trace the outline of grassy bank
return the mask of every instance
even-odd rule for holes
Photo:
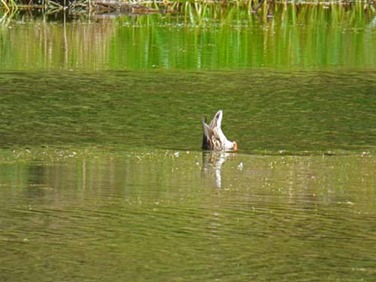
[[[354,0],[350,1],[344,0],[331,0],[327,1],[323,0],[304,1],[278,0],[200,0],[196,1],[186,0],[170,0],[138,1],[98,0],[12,0],[0,0],[0,7],[8,13],[18,9],[32,9],[34,8],[48,10],[66,10],[79,8],[90,11],[97,10],[103,11],[104,10],[122,10],[140,13],[147,13],[157,11],[164,11],[164,12],[189,5],[192,5],[201,10],[203,6],[217,4],[223,7],[237,5],[249,8],[251,11],[256,12],[264,8],[270,13],[277,4],[292,4],[314,6],[320,6],[324,8],[334,5],[342,6],[348,8],[361,4],[364,10],[371,9],[374,11],[376,10],[376,3],[372,0]]]

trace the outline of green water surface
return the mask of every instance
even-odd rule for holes
[[[213,4],[187,4],[171,7],[171,13],[146,15],[95,14],[88,18],[70,14],[65,15],[31,15],[27,12],[20,11],[7,21],[3,20],[0,35],[0,70],[49,70],[53,69],[76,70],[132,70],[173,69],[208,70],[270,67],[281,69],[302,68],[306,69],[319,68],[376,68],[376,56],[373,50],[376,43],[375,8],[366,4],[336,5],[288,5],[280,4],[275,6],[272,17],[268,17],[265,9],[258,13],[252,13],[250,9],[241,5],[230,5],[226,7]]]
[[[375,199],[376,169],[376,34],[374,10],[368,5],[276,5],[268,14],[265,6],[256,14],[244,5],[219,6],[191,4],[177,5],[172,13],[147,15],[38,15],[20,11],[12,17],[1,17],[0,47],[0,281],[373,281],[376,276],[376,204]],[[201,116],[211,118],[219,108],[224,110],[223,130],[230,140],[236,140],[240,150],[236,153],[210,153],[201,151]]]
[[[376,104],[375,86],[376,76],[375,71],[275,71],[267,69],[253,70],[240,71],[176,72],[161,71],[141,72],[101,72],[91,73],[69,72],[6,72],[0,79],[1,102],[0,143],[4,147],[29,146],[81,145],[119,146],[124,150],[139,148],[155,148],[189,150],[200,150],[202,133],[201,120],[202,114],[211,118],[218,109],[224,109],[223,129],[229,139],[238,141],[241,152],[251,153],[260,152],[276,153],[283,151],[294,153],[336,151],[340,150],[373,151],[376,144],[375,110]]]

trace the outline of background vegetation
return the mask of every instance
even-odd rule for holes
[[[375,2],[371,0],[331,0],[327,1],[321,0],[306,1],[272,0],[202,0],[195,1],[187,0],[142,0],[134,2],[133,1],[105,0],[0,0],[0,6],[8,12],[20,9],[24,9],[37,8],[51,11],[64,10],[75,10],[79,8],[90,11],[100,9],[101,11],[105,10],[110,11],[116,9],[121,9],[132,12],[141,13],[149,13],[153,11],[159,11],[168,12],[168,11],[192,8],[196,9],[200,13],[205,13],[205,6],[216,4],[221,4],[222,8],[228,6],[240,6],[245,7],[254,12],[258,11],[262,6],[266,8],[267,14],[271,16],[276,5],[281,7],[280,3],[285,5],[292,4],[314,6],[318,5],[327,8],[335,4],[349,8],[355,5],[361,5],[364,10],[371,9],[375,12]],[[142,8],[147,7],[147,9]]]

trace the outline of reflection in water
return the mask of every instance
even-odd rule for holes
[[[375,207],[376,157],[371,154],[356,154],[325,156],[256,155],[202,152],[142,151],[132,152],[101,150],[69,152],[46,151],[31,159],[29,152],[20,157],[21,149],[0,154],[0,246],[2,259],[0,281],[21,281],[44,281],[52,272],[57,281],[92,281],[91,277],[107,276],[103,281],[134,281],[137,274],[138,280],[164,281],[191,281],[202,277],[204,281],[220,280],[229,281],[277,281],[283,270],[293,282],[299,276],[306,280],[324,280],[331,272],[335,280],[372,280],[374,275],[375,233]],[[210,180],[215,179],[215,185],[223,189],[204,189],[208,186],[202,180],[203,175]],[[29,191],[35,187],[44,193],[30,196]],[[221,279],[224,272],[229,279]],[[79,272],[81,276],[69,277]],[[198,164],[203,159],[203,168]]]
[[[336,65],[351,67],[375,66],[376,62],[373,50],[375,39],[373,26],[375,19],[373,13],[365,12],[362,5],[357,5],[349,9],[339,5],[324,8],[319,5],[276,4],[275,9],[268,4],[270,11],[252,13],[242,5],[234,5],[225,9],[220,5],[200,5],[186,2],[190,5],[181,5],[177,13],[142,16],[131,16],[123,15],[115,19],[113,14],[86,18],[63,14],[54,16],[42,15],[31,15],[30,11],[18,12],[11,21],[7,16],[2,22],[10,27],[0,30],[0,36],[7,43],[0,45],[1,60],[0,69],[7,70],[66,69],[97,70],[116,69],[141,70],[158,68],[175,70],[180,69],[228,69],[250,67],[273,67],[283,68],[300,67],[309,69],[313,67],[326,67]],[[343,53],[344,48],[349,51]]]
[[[45,175],[45,166],[38,164],[34,164],[34,163],[30,165],[29,170],[29,176],[28,180],[29,184],[30,185],[34,186],[43,185],[45,181],[44,177]]]
[[[203,159],[202,173],[206,178],[209,174],[210,175],[214,176],[215,184],[216,188],[221,188],[222,186],[222,177],[221,173],[223,163],[225,162],[228,157],[233,156],[236,154],[234,153],[220,152],[216,152],[206,151],[202,153]]]
[[[27,188],[25,191],[25,193],[30,199],[33,198],[37,199],[43,197],[45,194],[45,190],[44,188],[46,184],[46,166],[39,164],[32,163],[28,168]]]

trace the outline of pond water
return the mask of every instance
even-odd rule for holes
[[[375,178],[376,159],[373,155],[309,156],[277,156],[236,154],[205,156],[200,152],[167,151],[123,152],[110,153],[91,149],[86,151],[63,150],[49,151],[16,151],[3,157],[0,173],[1,181],[0,197],[1,229],[1,277],[4,282],[15,277],[20,281],[85,281],[100,280],[109,281],[178,280],[189,281],[193,279],[229,281],[312,280],[326,281],[339,280],[371,280],[375,275]]]
[[[189,4],[178,8],[171,8],[174,12],[166,14],[140,15],[96,14],[89,17],[79,17],[75,14],[63,16],[59,15],[39,15],[21,11],[2,25],[0,51],[1,56],[0,69],[37,70],[55,69],[76,70],[130,70],[175,69],[208,70],[270,67],[281,69],[301,68],[310,69],[314,68],[343,67],[374,68],[376,64],[376,55],[373,49],[376,43],[376,21],[372,6],[362,5],[347,6],[343,5],[277,5],[273,11],[273,17],[267,17],[264,10],[259,13],[252,13],[248,7],[233,5],[226,8],[219,5],[198,5]]]
[[[299,6],[273,7],[273,17],[267,17],[266,8],[255,14],[241,6],[225,8],[213,5],[184,5],[173,13],[148,15],[127,15],[47,16],[20,12],[2,23],[0,37],[0,281],[280,281],[373,281],[376,276],[376,122],[376,31],[374,14],[369,7]],[[224,110],[223,130],[231,140],[236,140],[240,149],[238,153],[210,153],[201,151],[201,115],[211,118],[219,108]]]

